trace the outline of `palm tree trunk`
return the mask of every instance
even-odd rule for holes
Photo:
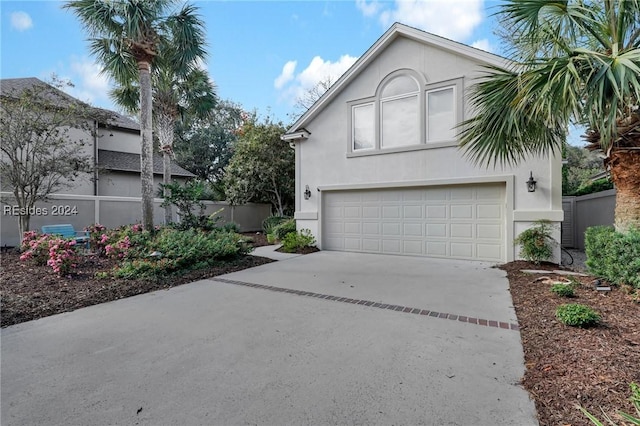
[[[632,228],[640,229],[640,150],[624,150],[620,149],[612,152],[609,159],[609,163],[611,170],[612,179],[616,188],[616,201],[614,226],[618,232],[625,232]]]
[[[140,111],[141,145],[141,178],[142,212],[142,223],[145,229],[152,231],[154,226],[153,213],[153,150],[152,127],[152,92],[151,87],[150,64],[145,61],[138,63],[139,68],[140,90]]]
[[[171,182],[171,154],[165,150],[163,153],[163,181],[164,185],[169,185]],[[173,223],[172,210],[171,204],[167,203],[164,208],[165,214],[165,224]],[[169,195],[169,189],[165,187],[163,194],[165,198]]]
[[[171,184],[171,160],[173,156],[173,145],[175,120],[170,112],[166,111],[167,106],[163,105],[156,109],[156,126],[157,134],[163,154],[163,183],[165,186]],[[165,224],[173,222],[172,211],[172,207],[170,203],[166,203],[164,209],[164,216]],[[165,187],[163,195],[166,199],[169,195],[170,190]]]

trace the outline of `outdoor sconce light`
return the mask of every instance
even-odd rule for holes
[[[530,176],[527,182],[526,181],[528,192],[535,192],[536,188],[536,184],[537,184],[536,180],[534,180],[532,173],[533,172],[530,172]]]
[[[311,192],[308,185],[306,185],[304,193],[304,197],[306,201],[307,200],[310,199],[311,195]]]

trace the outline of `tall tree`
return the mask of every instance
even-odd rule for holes
[[[137,79],[140,91],[141,163],[142,223],[148,229],[153,229],[153,151],[152,128],[152,93],[151,68],[157,65],[159,52],[162,52],[162,60],[172,63],[178,69],[184,69],[198,59],[205,56],[204,46],[196,40],[203,31],[194,6],[185,3],[177,13],[169,13],[169,9],[179,0],[73,0],[66,3],[64,7],[72,10],[82,23],[90,36],[90,50],[102,65],[104,72],[111,76],[118,85],[127,86]]]
[[[30,221],[36,202],[46,200],[49,194],[72,186],[74,181],[81,173],[92,171],[91,157],[83,148],[92,136],[93,122],[95,110],[60,91],[61,87],[71,85],[54,78],[51,85],[35,80],[35,84],[23,90],[11,89],[11,85],[3,83],[0,105],[0,175],[2,186],[12,190],[15,200],[15,209],[10,205],[7,213],[19,215],[19,230],[21,238],[30,226]],[[84,138],[78,134],[70,135],[70,129],[78,129],[84,134]]]
[[[207,181],[211,184],[216,185],[222,181],[225,170],[233,154],[233,147],[238,137],[238,132],[248,115],[242,111],[241,106],[226,100],[220,100],[206,117],[202,118],[188,114],[185,121],[178,122],[175,147],[176,160],[182,167],[193,173],[201,179]]]
[[[538,0],[507,0],[498,12],[500,21],[504,22],[510,35],[512,66],[507,68],[489,67],[483,79],[474,85],[469,98],[476,115],[461,125],[461,144],[472,159],[479,163],[516,164],[531,155],[560,152],[569,122],[585,125],[590,149],[601,149],[606,156],[605,163],[610,170],[617,192],[615,224],[617,230],[622,232],[640,225],[640,0],[566,0],[560,1]]]
[[[159,55],[158,65],[154,69],[152,73],[152,83],[154,128],[160,145],[160,149],[163,155],[163,183],[165,187],[163,194],[165,198],[169,195],[167,185],[171,184],[171,161],[174,155],[174,136],[177,122],[187,115],[199,117],[203,117],[211,111],[216,102],[215,89],[206,72],[197,67],[197,63],[189,64],[187,69],[174,69],[174,64],[163,61],[163,55]],[[138,84],[132,84],[127,86],[120,86],[111,91],[111,95],[115,101],[129,111],[137,111],[139,107],[139,96],[140,90]],[[165,215],[165,223],[170,223],[172,219],[172,207],[170,203],[164,203]]]
[[[282,123],[273,123],[268,118],[261,124],[254,116],[249,118],[240,131],[240,135],[235,147],[235,151],[225,174],[225,188],[228,200],[233,204],[239,204],[247,202],[270,202],[277,214],[281,215],[292,210],[294,201],[295,157],[294,150],[280,140],[280,136],[286,131]]]

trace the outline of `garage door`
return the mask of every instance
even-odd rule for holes
[[[395,189],[340,191],[329,191],[323,194],[322,227],[322,249],[332,250],[411,255],[494,261],[504,261],[505,245],[505,188],[503,184],[465,185]]]

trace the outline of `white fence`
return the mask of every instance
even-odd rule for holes
[[[588,227],[602,225],[613,225],[614,221],[614,217],[616,194],[615,189],[612,189],[582,196],[573,196],[563,197],[564,220],[562,224],[562,245],[565,247],[571,247],[584,250],[584,233]]]
[[[30,228],[37,231],[44,225],[71,223],[77,231],[89,225],[99,223],[109,228],[117,227],[123,225],[141,222],[141,199],[134,197],[91,196],[83,195],[55,194],[50,196],[48,202],[39,202],[32,213],[30,223]],[[238,206],[232,206],[225,202],[217,202],[205,201],[205,209],[203,214],[209,215],[219,210],[220,223],[236,222],[240,227],[242,232],[259,231],[263,220],[270,215],[270,205],[264,204],[249,204]],[[15,202],[12,194],[7,192],[0,193],[2,213],[0,224],[0,246],[17,246],[20,240],[18,222],[19,217]],[[162,224],[164,220],[164,210],[161,206],[162,199],[154,199],[154,219],[157,224]],[[174,205],[174,220],[179,221]]]

